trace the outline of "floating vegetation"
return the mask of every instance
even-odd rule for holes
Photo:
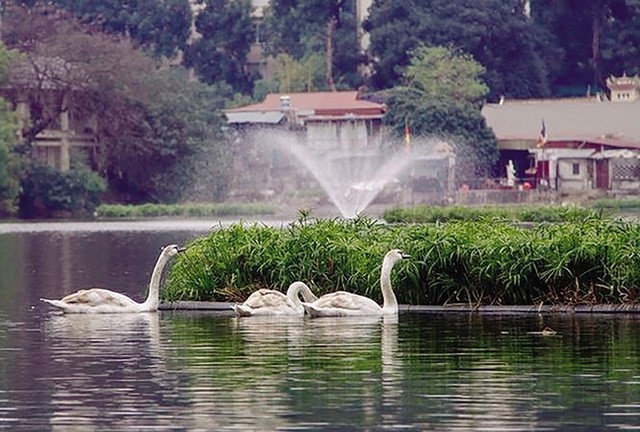
[[[178,257],[169,275],[162,296],[167,300],[190,300],[241,301],[257,288],[264,287],[284,290],[294,280],[303,280],[318,295],[337,290],[346,290],[380,300],[379,269],[384,252],[398,247],[413,257],[398,264],[392,276],[396,294],[400,303],[434,305],[461,303],[472,305],[591,304],[631,304],[640,300],[640,225],[592,216],[574,222],[538,224],[525,228],[499,218],[431,224],[388,225],[365,218],[309,221],[303,218],[284,229],[239,223],[212,231],[209,235],[193,241],[186,252]]]

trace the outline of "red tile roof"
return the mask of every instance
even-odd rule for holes
[[[309,111],[308,115],[325,116],[337,116],[352,113],[356,115],[382,115],[386,110],[386,105],[360,99],[358,99],[358,91],[342,91],[338,92],[319,92],[297,93],[286,93],[268,94],[264,101],[259,103],[229,110],[226,112],[280,111],[280,96],[289,96],[291,109],[296,111],[299,115],[301,111]]]

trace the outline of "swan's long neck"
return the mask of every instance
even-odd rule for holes
[[[396,297],[391,285],[391,271],[396,261],[387,257],[383,261],[381,273],[380,282],[383,298],[383,312],[397,313],[398,309],[398,305]]]
[[[305,302],[313,302],[318,299],[311,291],[307,285],[302,282],[296,282],[291,285],[287,291],[287,296],[294,304],[294,305],[302,307],[302,305],[300,301],[299,294],[302,293],[302,297],[304,298]]]
[[[170,257],[171,256],[167,253],[162,252],[156,263],[150,279],[149,285],[149,289],[147,298],[143,304],[144,310],[157,310],[159,303],[159,294],[160,282],[163,270]]]

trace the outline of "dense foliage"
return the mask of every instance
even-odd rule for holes
[[[521,98],[573,93],[583,95],[589,89],[602,89],[606,76],[626,72],[632,76],[640,71],[638,56],[640,4],[637,0],[530,0],[529,17],[522,0],[468,0],[453,2],[442,0],[374,0],[365,27],[371,36],[370,52],[359,52],[354,0],[272,0],[264,11],[265,18],[256,29],[248,18],[249,2],[232,0],[200,0],[193,3],[199,11],[205,10],[197,18],[198,40],[188,39],[193,13],[187,0],[145,1],[120,0],[96,1],[54,0],[51,4],[71,12],[85,23],[111,34],[125,35],[155,55],[173,56],[180,50],[184,51],[183,64],[192,66],[206,82],[224,78],[232,87],[251,94],[250,82],[255,78],[241,64],[253,41],[259,41],[267,53],[273,56],[286,53],[299,62],[315,53],[324,56],[324,83],[326,87],[345,85],[354,88],[363,83],[362,68],[371,67],[374,73],[370,84],[377,89],[390,88],[399,83],[403,68],[409,63],[409,52],[420,44],[451,47],[463,50],[484,66],[492,100],[502,96]],[[14,1],[32,7],[40,2],[33,0]]]
[[[411,54],[410,62],[403,75],[404,84],[389,90],[386,100],[389,109],[383,121],[399,136],[408,127],[414,137],[422,136],[435,137],[447,143],[456,152],[456,181],[471,184],[478,178],[493,177],[491,170],[498,160],[498,151],[496,139],[478,108],[488,89],[481,78],[484,68],[465,53],[444,47],[428,47],[420,44]]]
[[[543,43],[545,34],[530,20],[514,9],[513,1],[493,0],[468,0],[453,2],[445,0],[389,0],[373,2],[369,19],[365,26],[371,36],[371,55],[375,57],[373,83],[378,88],[386,88],[399,84],[402,68],[409,64],[410,52],[420,44],[435,46],[451,46],[469,54],[486,68],[485,78],[490,89],[490,96],[495,99],[501,95],[512,97],[540,97],[549,95],[549,74],[552,58],[546,58]]]
[[[357,29],[355,18],[355,2],[343,0],[271,0],[264,22],[264,44],[268,53],[275,55],[284,53],[297,60],[306,59],[316,53],[322,53],[324,60],[324,82],[321,89],[334,89],[345,85],[353,88],[359,85],[363,79],[358,75],[358,66],[362,58],[358,50]]]
[[[188,81],[186,72],[176,68],[168,70],[158,68],[156,63],[125,38],[114,39],[84,26],[70,15],[49,5],[39,5],[32,8],[14,7],[6,10],[3,23],[3,37],[12,49],[20,52],[11,66],[10,84],[14,91],[9,94],[15,104],[18,97],[29,100],[30,114],[22,123],[22,147],[28,152],[38,134],[45,129],[56,125],[62,112],[68,111],[72,117],[90,116],[97,120],[91,128],[99,142],[98,158],[90,163],[108,182],[111,197],[129,202],[174,202],[194,194],[206,199],[219,199],[225,191],[226,143],[221,130],[223,123],[220,110],[232,96],[232,90],[223,84],[210,86],[202,83]],[[211,182],[206,189],[201,182]]]
[[[386,210],[383,214],[383,219],[390,223],[430,223],[454,221],[478,221],[495,218],[520,222],[573,222],[602,216],[601,211],[580,207],[568,207],[556,205],[517,205],[483,206],[470,207],[466,206],[433,206],[419,205],[414,207],[404,208],[394,208]]]
[[[100,165],[114,191],[128,198],[130,203],[149,202],[176,202],[187,197],[197,196],[211,200],[220,199],[224,192],[229,153],[225,151],[226,142],[221,130],[223,123],[220,110],[224,103],[221,95],[231,93],[223,86],[209,86],[196,82],[188,82],[170,71],[146,76],[141,82],[146,94],[123,97],[101,107],[102,160]],[[125,117],[116,107],[121,107],[129,114]]]
[[[161,55],[171,57],[177,54],[178,50],[185,48],[190,32],[192,15],[189,0],[138,1],[134,0],[102,0],[98,1],[86,0],[55,0],[50,2],[58,7],[69,11],[81,19],[83,23],[99,28],[104,32],[129,36],[137,44],[157,56]],[[22,1],[22,3],[33,5],[38,2],[32,1]]]
[[[106,189],[106,183],[98,174],[81,165],[77,166],[66,172],[61,172],[50,167],[32,163],[30,167],[23,175],[21,186],[19,215],[24,218],[38,218],[51,217],[58,212],[67,216],[92,216],[94,210],[99,203],[101,195]]]
[[[221,109],[251,96],[258,99],[271,92],[358,88],[366,95],[388,103],[387,125],[399,136],[407,124],[415,137],[431,133],[457,150],[458,181],[470,183],[466,177],[491,176],[497,160],[496,140],[478,110],[482,102],[503,96],[518,98],[579,94],[602,89],[606,76],[639,73],[640,4],[639,0],[465,0],[453,3],[442,0],[374,0],[364,27],[371,37],[368,51],[359,44],[355,0],[272,0],[264,10],[263,21],[256,20],[249,0],[81,1],[15,0],[2,3],[2,40],[14,52],[3,94],[15,107],[18,96],[29,103],[29,121],[22,121],[18,144],[10,142],[15,120],[10,105],[0,109],[1,146],[0,197],[3,213],[11,208],[17,189],[16,179],[25,169],[20,157],[27,155],[36,136],[59,121],[61,112],[68,112],[72,118],[93,115],[100,120],[94,132],[100,144],[98,161],[92,166],[107,180],[111,199],[129,202],[175,202],[186,198],[223,199],[227,188],[228,144],[223,137]],[[273,57],[259,67],[248,62],[252,48]],[[259,77],[262,65],[274,73],[268,77]]]
[[[19,183],[23,158],[16,148],[17,143],[16,134],[18,127],[18,119],[10,105],[4,98],[0,98],[0,216],[6,216],[15,213],[16,201],[19,191]],[[0,84],[4,85],[12,56],[0,42]]]
[[[255,39],[251,16],[251,0],[205,0],[201,2],[204,7],[195,20],[195,27],[200,36],[185,49],[184,65],[188,67],[193,67],[200,79],[205,82],[211,84],[223,81],[229,84],[237,91],[250,94],[253,79],[246,65],[251,44]]]
[[[240,224],[214,230],[210,235],[193,241],[171,270],[163,295],[166,300],[242,300],[259,287],[284,289],[294,280],[306,281],[318,295],[341,289],[370,296],[380,301],[379,274],[382,257],[388,249],[399,247],[411,255],[411,259],[397,264],[392,273],[394,289],[401,304],[442,304],[463,302],[471,305],[490,304],[557,304],[630,303],[640,302],[640,225],[590,217],[569,223],[546,224],[525,228],[497,219],[468,222],[452,222],[433,225],[384,225],[366,219],[303,221],[289,225],[286,229]]]

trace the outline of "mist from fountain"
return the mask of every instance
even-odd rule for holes
[[[399,184],[414,174],[412,170],[412,163],[417,160],[449,158],[451,154],[438,150],[435,140],[417,140],[410,148],[406,148],[403,142],[389,142],[385,144],[352,147],[336,146],[319,149],[302,145],[294,134],[278,133],[271,135],[260,134],[260,140],[263,144],[267,142],[279,151],[292,157],[295,162],[311,173],[333,204],[344,218],[354,218],[363,212],[385,188]]]

